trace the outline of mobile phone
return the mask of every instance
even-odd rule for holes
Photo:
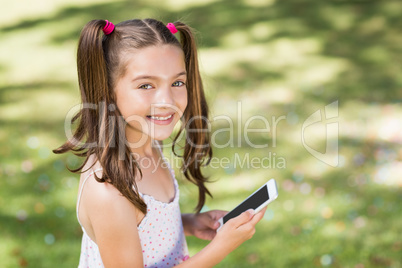
[[[278,193],[275,179],[272,178],[266,183],[258,189],[240,204],[227,214],[219,220],[220,225],[217,231],[219,231],[222,226],[230,219],[236,217],[249,209],[254,209],[255,213],[257,213],[263,209],[266,206],[273,201],[278,197]]]

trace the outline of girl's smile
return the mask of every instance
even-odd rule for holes
[[[152,122],[159,125],[168,125],[172,122],[174,117],[174,113],[171,114],[166,116],[160,115],[148,115],[147,118]]]

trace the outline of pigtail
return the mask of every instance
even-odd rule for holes
[[[96,146],[90,146],[93,142],[98,143],[96,138],[98,132],[97,128],[98,124],[97,119],[99,116],[97,105],[100,100],[100,94],[97,93],[100,88],[105,93],[107,83],[106,66],[103,54],[102,45],[102,41],[100,32],[106,23],[104,20],[92,20],[83,29],[80,36],[77,53],[77,63],[78,79],[82,102],[83,106],[79,112],[71,119],[71,126],[78,121],[78,125],[74,132],[73,136],[61,146],[52,152],[59,154],[67,152],[71,150],[78,156],[82,156],[93,153]],[[88,157],[81,166],[70,171],[76,172],[82,169],[88,159]],[[87,126],[95,126],[90,128]],[[85,143],[81,141],[85,139]]]
[[[52,152],[59,154],[71,151],[78,156],[86,156],[85,160],[81,166],[70,171],[77,172],[81,171],[91,155],[95,155],[103,169],[101,179],[95,173],[95,179],[99,182],[107,182],[113,185],[136,207],[145,214],[147,206],[144,201],[140,198],[135,180],[136,170],[142,174],[137,162],[133,159],[125,142],[124,120],[116,107],[111,85],[107,57],[109,52],[108,45],[111,40],[119,38],[119,33],[115,31],[106,37],[102,32],[107,22],[103,20],[91,20],[83,29],[80,36],[77,53],[77,64],[79,85],[83,107],[71,121],[71,125],[77,121],[78,125],[72,137],[61,146]]]
[[[199,192],[199,199],[195,210],[199,213],[205,203],[206,195],[212,196],[205,184],[209,180],[201,173],[201,165],[208,165],[212,157],[212,151],[209,134],[209,122],[208,118],[209,110],[207,102],[204,93],[203,86],[199,70],[196,42],[191,28],[185,24],[180,22],[174,22],[176,28],[180,33],[180,41],[184,52],[187,75],[188,98],[191,102],[186,109],[184,116],[184,124],[174,139],[173,146],[173,153],[176,141],[185,127],[192,130],[196,129],[199,131],[193,132],[188,132],[186,143],[183,156],[185,164],[181,169],[187,179],[198,186]],[[204,163],[206,156],[208,160]]]

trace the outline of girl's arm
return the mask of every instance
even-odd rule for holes
[[[137,214],[140,212],[114,187],[107,183],[99,183],[94,180],[90,180],[86,186],[87,188],[83,197],[83,202],[85,213],[89,219],[101,256],[104,266],[108,268],[113,267],[120,268],[131,267],[143,267],[143,259],[141,246],[137,228]]]
[[[220,262],[231,252],[244,242],[252,237],[255,232],[255,225],[263,218],[266,208],[253,216],[253,212],[247,211],[237,217],[230,220],[223,226],[212,241],[203,249],[192,257],[175,267],[180,268],[185,268],[189,267],[194,268],[201,268],[212,267]]]

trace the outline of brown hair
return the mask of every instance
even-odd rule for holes
[[[78,123],[73,136],[52,152],[59,154],[71,151],[78,156],[85,157],[85,161],[76,169],[70,171],[75,172],[83,172],[83,168],[91,155],[95,155],[103,169],[102,178],[95,177],[98,182],[107,182],[113,185],[132,203],[145,214],[146,205],[139,195],[135,179],[136,171],[142,173],[138,164],[131,154],[125,140],[124,120],[115,104],[114,88],[116,81],[125,71],[124,53],[133,50],[158,45],[168,44],[180,47],[184,53],[187,76],[187,95],[189,102],[181,118],[182,124],[180,129],[173,142],[172,150],[175,155],[183,158],[185,164],[181,168],[186,178],[198,186],[199,198],[195,211],[199,212],[205,203],[206,194],[211,195],[205,185],[207,179],[200,170],[201,166],[207,157],[206,166],[212,157],[212,150],[208,130],[208,108],[199,71],[195,38],[190,27],[181,22],[173,23],[180,34],[180,42],[162,22],[153,19],[135,20],[126,20],[116,25],[114,31],[109,35],[103,35],[101,31],[106,24],[106,20],[92,20],[82,30],[79,42],[77,56],[78,77],[83,107],[71,120],[71,124]],[[179,156],[174,149],[180,134],[186,129],[196,129],[200,131],[186,131],[186,142],[183,155]]]

